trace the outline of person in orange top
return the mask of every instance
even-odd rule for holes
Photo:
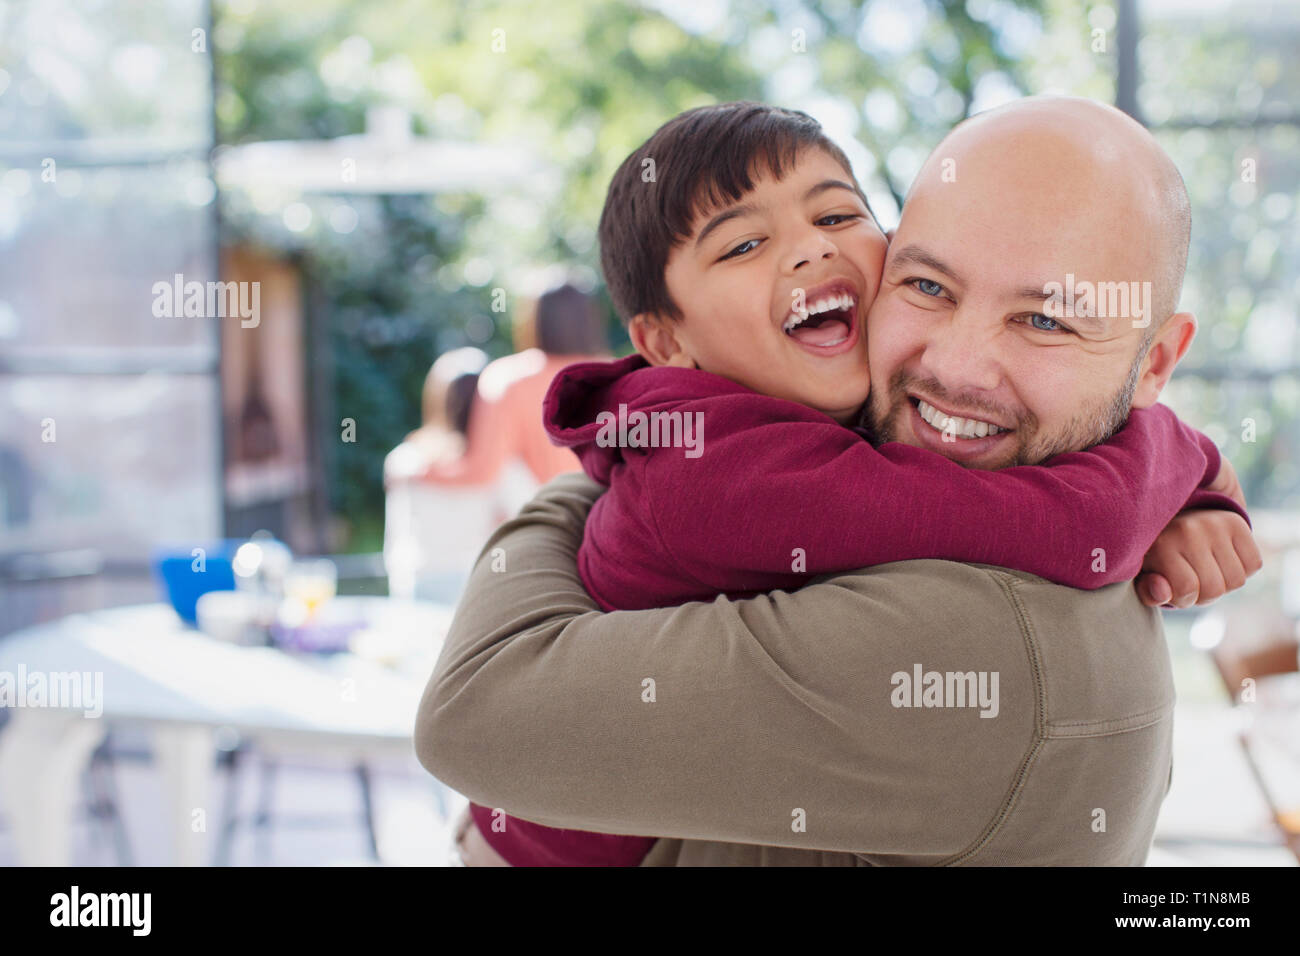
[[[514,472],[526,472],[528,489],[518,489],[525,501],[537,486],[560,474],[582,470],[577,458],[570,450],[552,445],[542,425],[542,402],[550,382],[559,370],[576,362],[609,357],[605,325],[594,298],[567,282],[540,295],[532,322],[522,325],[526,335],[531,325],[537,345],[489,363],[480,376],[470,418],[466,453],[455,461],[432,462],[420,477],[435,484],[485,484],[513,479],[509,471],[512,460],[522,464]]]

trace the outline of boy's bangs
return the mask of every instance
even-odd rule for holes
[[[689,190],[673,191],[678,199],[670,202],[665,210],[665,220],[676,244],[688,239],[698,218],[707,217],[739,201],[753,189],[758,181],[767,176],[779,181],[796,166],[801,152],[817,144],[801,142],[790,135],[749,135],[741,138],[753,141],[748,143],[734,141],[710,155],[702,155],[695,159],[687,172],[693,184]]]

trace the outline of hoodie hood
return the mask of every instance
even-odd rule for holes
[[[724,378],[696,369],[649,365],[639,354],[613,361],[584,362],[565,367],[552,380],[543,404],[543,422],[552,443],[573,450],[592,479],[608,486],[613,468],[624,460],[627,449],[613,445],[597,445],[597,437],[604,425],[596,420],[603,411],[618,416],[621,404],[628,413],[638,411],[647,413],[702,410],[701,400],[732,394],[754,395],[753,391]],[[646,449],[630,449],[642,454]]]

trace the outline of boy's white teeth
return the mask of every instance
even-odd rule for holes
[[[924,401],[918,401],[918,407],[921,417],[929,424],[936,429],[961,438],[971,439],[995,435],[1008,430],[984,421],[947,415]]]
[[[851,293],[844,293],[836,296],[824,296],[812,303],[807,304],[806,309],[801,312],[797,311],[791,312],[783,325],[783,331],[789,332],[800,325],[809,317],[831,310],[848,310],[853,308],[857,302],[856,297]]]

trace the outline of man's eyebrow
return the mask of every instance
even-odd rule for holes
[[[916,245],[909,245],[894,255],[891,261],[891,268],[907,264],[917,264],[926,266],[945,276],[955,282],[962,283],[960,277],[947,265],[941,260],[924,249]]]

